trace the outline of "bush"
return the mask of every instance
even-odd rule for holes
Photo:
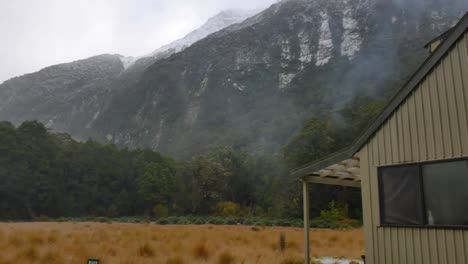
[[[166,219],[161,219],[156,222],[156,223],[161,225],[165,225],[170,224],[168,220]]]
[[[169,211],[167,207],[161,204],[158,204],[154,206],[152,210],[152,213],[154,217],[159,218],[167,217],[169,215]]]
[[[225,225],[233,225],[237,224],[238,220],[237,222],[234,218],[226,218],[224,222]]]
[[[105,217],[98,217],[94,219],[96,220],[94,221],[101,223],[111,223],[111,220],[109,218]]]
[[[319,228],[345,229],[347,229],[361,226],[361,222],[357,220],[350,219],[348,215],[348,206],[345,204],[339,204],[333,201],[329,205],[329,210],[322,210],[319,217],[316,218],[311,221],[311,225],[314,227]]]
[[[224,201],[222,202],[218,202],[216,206],[216,212],[217,214],[225,217],[230,216],[239,216],[240,214],[241,208],[239,204],[232,202],[228,201]]]

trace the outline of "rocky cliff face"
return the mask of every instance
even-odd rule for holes
[[[468,3],[461,0],[404,1],[378,0],[285,0],[244,21],[210,35],[179,52],[145,63],[140,63],[121,74],[110,71],[109,76],[116,76],[114,81],[106,82],[106,78],[91,88],[97,95],[89,94],[91,100],[78,100],[72,96],[60,96],[64,101],[50,103],[44,93],[30,96],[35,109],[27,108],[23,102],[24,92],[34,90],[37,84],[26,76],[7,82],[0,87],[0,91],[7,94],[9,99],[0,101],[0,118],[18,121],[35,117],[48,123],[52,128],[67,131],[80,138],[90,137],[128,147],[150,147],[179,157],[187,156],[209,144],[243,145],[254,151],[276,151],[300,125],[303,119],[327,109],[335,111],[355,95],[386,96],[400,86],[428,54],[422,48],[424,43],[453,25],[468,8]],[[59,112],[74,113],[73,109],[87,109],[80,122],[69,119],[52,119]],[[44,76],[40,90],[45,90],[49,79]],[[117,72],[122,71],[123,64],[116,63]],[[99,105],[97,108],[87,107],[89,103]],[[69,77],[60,76],[61,83]],[[60,87],[60,91],[74,89]]]

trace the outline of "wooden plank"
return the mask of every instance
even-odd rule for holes
[[[323,184],[330,185],[344,186],[351,187],[361,188],[361,184],[360,181],[344,180],[328,178],[313,176],[304,176],[303,180],[309,183]]]

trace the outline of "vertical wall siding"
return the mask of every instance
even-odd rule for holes
[[[394,113],[371,139],[361,150],[361,166],[363,181],[362,187],[367,263],[376,264],[443,264],[468,263],[468,230],[447,229],[398,228],[380,227],[379,196],[377,170],[378,166],[412,162],[446,159],[468,156],[468,32],[440,62],[419,86]]]

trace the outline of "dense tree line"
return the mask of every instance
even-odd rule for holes
[[[77,142],[66,134],[55,134],[47,130],[44,125],[36,121],[27,121],[17,127],[7,122],[0,122],[0,219],[30,219],[42,216],[54,217],[69,216],[103,216],[162,215],[211,214],[226,208],[216,208],[228,201],[244,209],[244,214],[269,214],[274,212],[277,196],[275,192],[287,173],[273,157],[255,157],[243,151],[227,147],[213,147],[187,161],[177,161],[150,150],[137,150],[119,149],[112,145],[103,145],[93,141]]]
[[[27,121],[17,127],[7,122],[0,122],[0,219],[32,219],[43,216],[52,217],[107,216],[112,217],[144,215],[162,217],[170,215],[196,215],[229,214],[239,216],[267,216],[273,218],[292,218],[301,216],[301,193],[297,179],[291,179],[288,175],[290,170],[304,164],[323,157],[345,145],[362,130],[381,108],[381,104],[358,98],[349,104],[339,115],[328,113],[307,120],[301,130],[292,137],[281,153],[260,156],[249,153],[239,147],[213,146],[187,160],[178,161],[148,149],[128,150],[91,141],[78,142],[66,134],[54,133],[37,121]],[[354,216],[359,217],[360,199],[359,192],[350,188],[323,186],[314,186],[312,215],[319,215],[321,210],[325,208],[330,200],[338,200],[349,204]]]

